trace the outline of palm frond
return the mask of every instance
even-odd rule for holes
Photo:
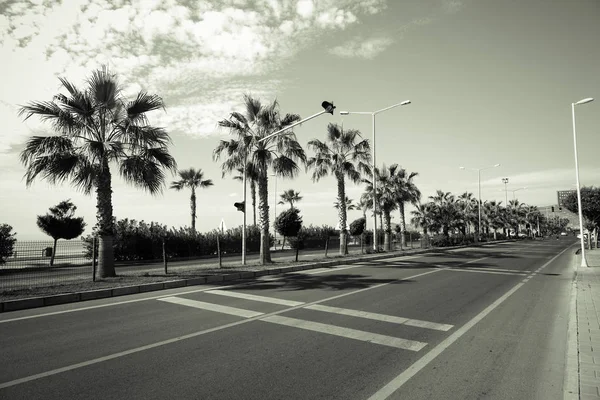
[[[124,180],[142,189],[146,190],[152,194],[156,194],[162,192],[162,187],[165,177],[162,169],[158,163],[148,158],[141,155],[132,155],[121,161],[120,166],[120,173]]]

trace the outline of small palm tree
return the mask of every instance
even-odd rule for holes
[[[212,180],[208,179],[204,180],[204,174],[201,169],[196,170],[193,168],[189,168],[191,169],[177,171],[181,179],[177,181],[173,181],[170,188],[179,191],[185,188],[190,188],[191,190],[190,204],[191,210],[191,228],[195,233],[196,213],[196,188],[206,188],[213,185]]]
[[[405,204],[408,202],[414,205],[418,203],[421,197],[420,191],[412,180],[419,174],[415,172],[408,174],[405,169],[401,168],[396,164],[394,164],[389,167],[390,178],[394,182],[397,199],[398,207],[400,214],[400,224],[401,242],[403,246],[406,246],[406,235],[403,233],[406,231],[405,208]]]
[[[171,139],[164,129],[148,125],[146,113],[164,108],[162,98],[141,91],[134,100],[128,101],[123,97],[117,77],[105,66],[92,73],[83,91],[64,78],[58,78],[68,94],[56,94],[52,101],[37,101],[21,107],[18,115],[26,115],[25,120],[36,114],[43,121],[51,121],[56,136],[35,136],[28,140],[21,154],[21,161],[26,167],[26,182],[28,186],[39,176],[54,184],[69,180],[77,188],[90,195],[95,188],[97,203],[97,232],[99,236],[98,273],[100,277],[115,276],[113,246],[114,224],[112,201],[112,179],[111,164],[115,164],[124,180],[153,194],[162,192],[166,170],[176,171],[176,162],[167,149]]]
[[[411,224],[415,226],[419,227],[423,229],[424,236],[427,237],[431,226],[433,225],[434,211],[434,207],[433,203],[429,202],[430,203],[420,203],[415,206],[415,210],[411,211],[412,216],[411,220]]]
[[[282,205],[288,203],[290,204],[290,209],[294,209],[294,203],[296,203],[300,201],[304,197],[300,196],[300,192],[297,192],[292,189],[288,189],[288,190],[283,192],[280,196],[281,200],[277,203]]]
[[[376,194],[379,204],[379,209],[383,213],[384,245],[384,251],[391,251],[391,237],[392,233],[391,226],[391,212],[398,207],[396,187],[396,183],[392,174],[394,172],[392,166],[387,169],[384,163],[382,170],[375,168],[376,190]],[[364,181],[367,185],[364,196],[372,201],[374,192],[373,188],[373,184],[370,180],[366,179]]]
[[[232,112],[229,119],[224,119],[218,122],[219,126],[227,129],[234,138],[228,141],[222,140],[213,152],[213,159],[218,160],[225,154],[225,159],[221,166],[223,173],[230,173],[251,163],[256,167],[259,202],[259,225],[261,233],[260,256],[261,264],[271,263],[270,250],[268,188],[268,174],[270,166],[279,177],[292,178],[298,175],[299,171],[298,161],[306,163],[306,154],[296,139],[295,135],[289,131],[284,135],[277,135],[266,138],[272,133],[301,119],[298,114],[287,114],[282,117],[279,110],[279,105],[276,100],[265,106],[259,100],[245,94],[244,99],[246,113]]]
[[[435,195],[429,197],[433,205],[433,222],[431,226],[433,228],[437,231],[441,230],[444,236],[448,237],[450,231],[457,227],[457,223],[460,219],[459,211],[455,197],[452,193],[439,190],[437,190]]]
[[[358,130],[344,130],[336,124],[330,123],[327,128],[327,135],[325,143],[315,138],[308,142],[308,147],[315,151],[315,156],[308,158],[307,167],[313,169],[312,180],[317,181],[331,173],[337,180],[337,200],[339,204],[338,212],[340,231],[340,255],[347,254],[347,232],[343,228],[347,226],[347,215],[345,187],[345,177],[355,183],[361,182],[361,174],[370,174],[370,148],[368,140],[361,138]],[[358,137],[363,140],[358,141]]]

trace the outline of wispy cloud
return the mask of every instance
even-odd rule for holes
[[[274,97],[276,87],[282,83],[271,80],[271,73],[283,67],[294,55],[329,31],[343,29],[358,22],[362,16],[376,13],[385,8],[385,0],[356,1],[352,0],[302,0],[298,1],[256,0],[252,9],[245,1],[223,0],[198,2],[169,0],[163,1],[135,0],[127,4],[120,1],[75,0],[59,3],[35,0],[30,3],[13,3],[0,5],[0,58],[9,62],[0,63],[0,73],[4,78],[0,108],[0,118],[8,123],[8,135],[0,136],[0,154],[31,133],[15,115],[15,105],[32,100],[49,100],[58,90],[57,76],[64,76],[78,85],[102,63],[108,63],[123,79],[130,92],[142,89],[162,95],[169,108],[167,115],[157,115],[157,122],[172,131],[194,135],[215,134],[214,124],[240,103],[241,93],[261,87],[260,97]],[[238,82],[224,91],[223,80]]]
[[[356,57],[368,59],[372,59],[382,52],[394,42],[391,38],[379,37],[381,38],[372,38],[366,39],[356,38],[341,45],[335,47],[330,50],[330,53],[341,57],[348,58]]]

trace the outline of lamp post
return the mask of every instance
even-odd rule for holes
[[[274,173],[269,176],[275,177],[274,178],[275,185],[274,196],[274,215],[273,222],[274,222],[277,216],[276,212],[277,198],[277,174]],[[273,227],[274,229],[274,233],[275,249],[277,245],[276,238],[277,231],[276,230],[275,225]]]
[[[279,134],[285,131],[305,122],[312,119],[325,113],[329,113],[333,115],[334,110],[336,107],[331,102],[323,101],[321,106],[325,109],[313,115],[296,122],[283,128],[264,137],[258,140],[259,143],[271,137]]]
[[[372,117],[372,133],[373,137],[372,152],[372,158],[373,166],[372,170],[373,200],[374,229],[373,234],[373,248],[376,252],[378,249],[377,222],[377,203],[376,180],[375,171],[376,163],[375,140],[376,136],[375,135],[376,131],[375,126],[375,119],[376,115],[380,113],[396,107],[411,104],[411,100],[406,100],[404,101],[385,108],[372,112],[360,112],[340,111],[340,115],[358,114],[371,115]]]
[[[499,163],[492,166],[485,167],[481,168],[466,168],[462,166],[458,168],[464,170],[466,169],[473,170],[478,172],[478,238],[481,234],[481,171],[484,170],[497,167],[501,165]]]
[[[526,187],[522,187],[514,190],[511,190],[513,194],[513,200],[515,200],[515,192],[521,190],[528,188]]]
[[[578,206],[578,211],[580,230],[581,256],[582,254],[581,263],[581,267],[588,267],[587,261],[585,257],[585,249],[583,229],[582,203],[581,196],[579,175],[578,158],[578,154],[576,136],[575,111],[575,105],[582,105],[593,101],[593,98],[586,98],[572,104],[572,118],[573,130],[574,152],[575,163],[576,179],[577,190]]]
[[[505,187],[505,205],[508,205],[507,189],[507,185],[509,181],[509,179],[507,176],[506,178],[502,178],[502,182],[504,183]]]

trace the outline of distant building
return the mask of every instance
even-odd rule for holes
[[[559,208],[563,208],[564,200],[572,194],[576,193],[576,190],[564,190],[560,191],[557,191],[557,196],[558,204]]]
[[[553,218],[557,217],[561,219],[565,218],[569,220],[569,222],[567,226],[568,228],[577,229],[579,228],[579,222],[578,215],[569,211],[565,208],[556,204],[557,205],[537,206],[540,213],[546,216],[546,218]],[[554,211],[551,210],[554,209]]]

